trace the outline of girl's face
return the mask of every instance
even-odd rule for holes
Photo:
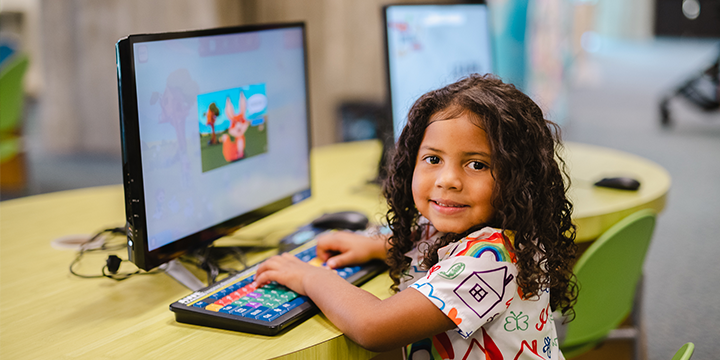
[[[495,210],[492,205],[492,193],[495,182],[491,170],[491,148],[485,131],[473,123],[470,117],[475,115],[466,111],[454,118],[443,117],[443,110],[431,116],[420,146],[413,175],[412,186],[413,198],[419,212],[431,222],[438,231],[460,233],[475,225],[487,222],[493,217]]]

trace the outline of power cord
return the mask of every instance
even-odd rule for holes
[[[124,227],[118,227],[114,228],[108,228],[98,232],[86,241],[80,244],[78,254],[69,266],[69,270],[72,275],[82,278],[109,278],[118,281],[124,280],[134,275],[153,275],[159,273],[158,271],[144,272],[139,269],[135,272],[123,273],[117,273],[122,262],[129,261],[122,259],[116,255],[112,254],[107,257],[106,264],[102,267],[100,275],[94,275],[82,274],[75,271],[75,267],[81,260],[86,253],[106,251],[117,251],[126,248],[124,238],[126,231]],[[114,244],[102,237],[104,234],[115,235],[115,236],[122,235],[124,241]],[[97,248],[95,243],[101,239],[102,243]]]
[[[122,259],[116,255],[110,254],[101,270],[101,274],[97,275],[81,274],[75,270],[76,265],[80,262],[86,253],[106,251],[118,251],[126,248],[125,239],[126,230],[123,226],[101,230],[79,246],[78,254],[69,266],[69,270],[72,275],[82,278],[108,278],[118,281],[122,281],[134,275],[154,275],[162,272],[162,270],[157,270],[146,272],[140,269],[133,272],[123,273],[118,273],[121,263],[130,261]],[[248,265],[246,252],[255,249],[263,249],[267,247],[259,246],[247,248],[243,247],[220,247],[211,246],[198,249],[180,257],[179,260],[184,263],[190,264],[206,272],[208,285],[214,284],[221,274],[233,275],[246,269]],[[243,266],[240,270],[222,267],[221,264],[227,257],[231,257]],[[122,242],[113,243],[105,238],[105,233],[115,237],[122,236]]]

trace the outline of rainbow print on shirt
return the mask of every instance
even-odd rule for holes
[[[498,262],[510,262],[515,263],[515,256],[508,251],[504,244],[502,236],[500,233],[494,233],[493,235],[487,238],[477,239],[479,238],[468,238],[467,242],[463,244],[464,248],[456,255],[461,256],[470,256],[476,258],[481,257],[484,253],[488,252],[492,254]]]

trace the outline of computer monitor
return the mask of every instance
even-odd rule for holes
[[[408,111],[412,105],[422,94],[449,84],[471,73],[492,73],[494,63],[490,31],[488,6],[483,2],[475,1],[471,3],[453,4],[406,4],[388,5],[383,8],[384,12],[388,83],[394,135],[396,141],[407,121]]]
[[[310,197],[311,189],[309,156],[310,146],[308,85],[304,23],[237,27],[169,33],[131,35],[118,41],[116,47],[128,247],[129,257],[140,269],[150,270],[194,249],[208,246],[215,240],[243,226]]]

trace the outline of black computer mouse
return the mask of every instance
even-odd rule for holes
[[[367,228],[369,221],[366,215],[355,211],[340,211],[342,212],[327,213],[317,218],[311,222],[312,226],[321,228],[336,229],[362,230]]]
[[[623,190],[631,190],[635,191],[640,187],[640,183],[638,180],[628,177],[613,177],[609,178],[604,178],[594,184],[595,186],[604,187]]]

